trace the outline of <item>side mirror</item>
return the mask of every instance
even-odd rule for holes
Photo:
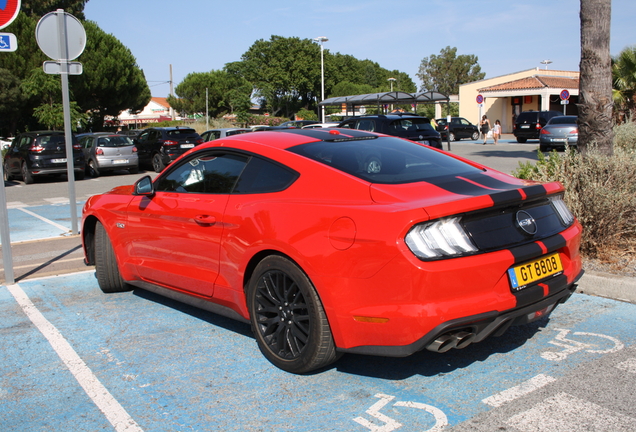
[[[151,177],[149,176],[145,176],[140,179],[134,184],[134,189],[133,194],[136,195],[146,196],[150,196],[154,195],[154,189]]]

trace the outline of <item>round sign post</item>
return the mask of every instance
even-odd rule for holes
[[[8,214],[6,203],[6,193],[3,182],[0,192],[0,242],[2,246],[2,255],[4,264],[5,284],[9,285],[15,282],[14,276],[12,255]],[[0,10],[0,29],[5,28],[13,22],[19,13],[21,5],[21,0],[0,0],[1,9]],[[14,52],[17,48],[17,40],[14,34],[8,33],[0,33],[0,52]],[[3,164],[0,164],[0,175],[3,175]]]
[[[570,93],[569,92],[567,89],[565,89],[560,92],[561,105],[562,103],[563,107],[563,114],[566,115],[566,111],[567,105],[569,102]]]
[[[69,61],[79,57],[84,50],[86,43],[86,34],[83,26],[79,20],[72,15],[67,13],[62,8],[56,11],[48,13],[41,18],[36,27],[36,39],[39,47],[45,54],[59,64],[59,69],[54,68],[53,73],[59,73],[61,77],[65,136],[67,163],[67,173],[72,226],[72,234],[78,234],[78,223],[74,176],[74,154],[73,150],[68,78],[69,72]],[[49,62],[45,62],[44,69],[46,71]]]

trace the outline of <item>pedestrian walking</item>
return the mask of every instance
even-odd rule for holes
[[[487,142],[488,133],[491,129],[491,125],[489,120],[486,115],[483,115],[480,124],[480,130],[483,136],[484,141],[483,144],[485,145]]]
[[[501,130],[502,130],[500,121],[501,120],[497,119],[493,128],[493,134],[494,144],[496,145],[498,142],[501,136]]]

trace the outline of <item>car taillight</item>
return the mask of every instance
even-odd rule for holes
[[[164,147],[165,146],[173,146],[178,145],[178,141],[167,140],[163,142]]]
[[[41,152],[45,150],[46,149],[42,146],[38,144],[33,144],[29,149],[30,152],[40,153]]]
[[[411,229],[404,239],[410,250],[419,258],[424,260],[458,256],[466,254],[474,253],[478,251],[460,224],[461,217],[454,217],[417,225]]]
[[[548,197],[553,207],[556,211],[564,225],[567,226],[571,225],[574,221],[575,218],[563,200],[563,196],[559,195],[555,196]]]
[[[101,148],[97,148],[95,152],[97,156],[98,155],[103,155],[104,153],[102,149]]]
[[[577,134],[578,136],[578,129],[573,129],[573,130],[568,133],[570,134]]]
[[[200,138],[196,140],[196,144],[202,144],[204,142],[203,139]]]
[[[132,148],[132,152],[134,153],[138,151],[136,147],[134,145]]]
[[[81,150],[82,148],[80,144],[78,142],[77,144],[73,144],[73,148],[76,150]]]
[[[542,128],[541,124],[539,123],[538,122],[535,126],[535,127],[537,130]]]
[[[541,129],[540,134],[550,134],[550,132],[544,129]]]

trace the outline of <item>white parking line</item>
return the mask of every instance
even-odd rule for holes
[[[71,231],[70,230],[70,229],[53,221],[52,221],[41,216],[24,208],[18,208],[18,210],[22,211],[45,222],[51,225],[56,227],[65,232]]]
[[[52,347],[87,394],[112,425],[119,432],[143,432],[140,427],[101,383],[61,334],[41,313],[30,300],[26,294],[18,284],[7,285],[7,288],[30,320],[49,342]]]
[[[483,403],[495,407],[499,407],[518,398],[526,395],[552,382],[556,381],[556,379],[546,375],[540,374],[517,386],[512,387],[499,393],[482,400]]]
[[[636,358],[631,358],[621,363],[616,366],[617,368],[631,373],[635,373],[636,375]]]

